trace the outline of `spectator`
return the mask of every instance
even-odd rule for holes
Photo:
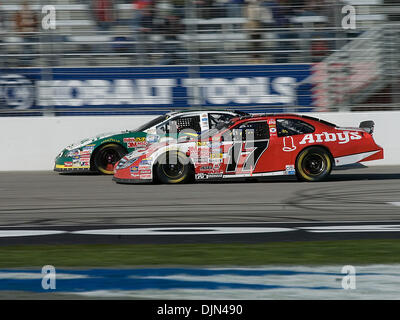
[[[274,63],[286,63],[290,62],[291,51],[296,50],[296,48],[294,44],[297,37],[297,33],[292,31],[287,31],[283,29],[292,27],[292,18],[296,16],[296,11],[299,7],[301,5],[301,1],[277,0],[272,0],[267,3],[271,8],[274,24],[274,26],[279,29],[276,33],[277,40],[275,43]],[[295,41],[287,41],[291,39]]]
[[[287,0],[270,0],[272,1],[268,1],[268,3],[272,11],[273,17],[274,23],[275,21],[275,26],[279,28],[285,28],[290,27],[291,22],[290,19],[296,15],[294,8],[289,5]]]
[[[151,1],[147,0],[137,0],[133,1],[133,12],[132,27],[134,32],[140,31],[139,30],[140,25],[141,21],[142,13],[143,10],[151,5]]]
[[[171,12],[171,13],[166,16],[163,22],[161,31],[164,36],[164,41],[161,50],[164,54],[160,64],[178,64],[183,58],[181,55],[182,49],[179,43],[178,35],[181,34],[184,28],[178,16]]]
[[[138,42],[139,59],[141,64],[147,63],[151,64],[153,49],[152,37],[154,30],[155,25],[153,20],[154,18],[154,13],[153,8],[150,4],[141,10],[141,13],[138,21],[139,27],[137,36]]]
[[[6,32],[6,21],[4,13],[0,10],[0,55],[4,55],[5,53],[5,48],[3,45],[3,39]],[[4,68],[5,66],[5,58],[2,56],[0,56],[0,68]],[[1,100],[0,103],[1,105]]]
[[[136,43],[132,47],[132,51],[134,51],[136,55],[132,55],[132,63],[138,62],[140,64],[144,64],[145,62],[143,55],[145,48],[145,46],[142,42],[145,40],[146,36],[141,34],[142,30],[143,19],[143,15],[144,11],[150,9],[152,5],[152,0],[134,0],[132,3],[133,8],[133,12],[132,21],[131,25],[133,33],[132,40]]]
[[[94,19],[98,27],[101,31],[108,31],[115,21],[116,17],[114,5],[114,0],[92,0],[92,13],[94,17]]]
[[[227,7],[227,16],[236,18],[239,17],[243,17],[243,12],[244,0],[228,0],[226,5]]]
[[[214,0],[193,0],[193,3],[196,7],[197,14],[197,18],[202,19],[209,19],[214,17],[213,4],[214,6]]]
[[[261,18],[261,0],[246,0],[247,4],[246,11],[246,16],[248,20],[245,27],[249,33],[250,39],[250,46],[249,50],[251,51],[251,63],[262,63],[261,57],[260,53],[257,52],[261,50]]]
[[[214,0],[212,11],[213,11],[213,18],[222,18],[227,17],[227,6],[230,0]]]
[[[16,12],[15,17],[15,22],[16,30],[19,36],[23,37],[24,44],[22,47],[22,51],[25,55],[21,62],[26,66],[30,65],[32,60],[32,55],[36,53],[33,43],[38,42],[38,38],[37,34],[38,30],[38,19],[35,12],[32,11],[29,6],[28,1],[24,1],[21,9]]]

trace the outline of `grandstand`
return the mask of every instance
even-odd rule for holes
[[[184,64],[193,63],[208,64],[306,62],[314,62],[343,43],[343,38],[348,38],[352,33],[344,35],[343,30],[334,24],[342,17],[339,11],[345,3],[354,4],[357,11],[358,30],[362,30],[386,21],[388,9],[382,10],[382,0],[348,0],[336,8],[331,6],[328,1],[320,1],[309,10],[301,5],[286,5],[279,7],[279,1],[259,1],[256,5],[251,2],[242,4],[237,16],[229,16],[228,2],[210,7],[203,7],[192,4],[185,6],[183,1],[172,2],[160,1],[151,7],[152,17],[149,34],[144,37],[137,16],[140,9],[135,9],[135,1],[122,3],[110,1],[113,5],[107,10],[112,12],[111,21],[102,25],[96,21],[92,0],[83,1],[71,0],[58,0],[53,3],[56,10],[56,30],[44,30],[39,26],[31,43],[27,44],[17,30],[15,24],[15,16],[22,6],[22,0],[8,0],[6,5],[0,3],[5,22],[5,34],[3,33],[3,54],[7,54],[7,65],[19,66],[27,46],[35,48],[31,54],[32,66],[43,66],[47,63],[65,66],[83,66],[92,65],[113,66],[117,65]],[[168,37],[165,22],[169,15],[173,15],[179,22],[179,29],[175,37]],[[30,0],[29,4],[31,9],[39,18],[44,16],[41,11],[43,0]],[[179,51],[174,60],[166,59],[163,53],[171,49]]]
[[[56,11],[56,28],[45,30],[40,24],[46,13],[42,13],[44,0],[29,0],[29,9],[37,18],[35,28],[24,32],[16,18],[23,8],[24,0],[7,0],[6,4],[0,1],[0,24],[2,28],[0,35],[0,62],[3,68],[110,67],[158,66],[255,65],[314,64],[313,73],[301,81],[299,85],[309,83],[315,86],[313,91],[315,105],[326,109],[362,104],[371,101],[383,101],[392,105],[397,103],[397,82],[398,59],[397,22],[399,10],[397,4],[382,0],[326,0],[322,1],[302,0],[292,1],[282,0],[252,1],[217,0],[213,1],[198,0],[120,1],[114,0],[58,0],[51,2]],[[357,28],[347,29],[343,27],[343,18],[347,15],[341,11],[346,4],[355,8]],[[366,68],[358,74],[355,69]],[[362,63],[354,64],[361,59]],[[100,3],[105,7],[97,7]],[[367,68],[372,65],[372,71]],[[332,85],[338,82],[342,85]]]

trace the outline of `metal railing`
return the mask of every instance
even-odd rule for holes
[[[48,83],[55,82],[53,68],[187,66],[186,77],[196,79],[202,77],[200,66],[215,65],[240,65],[244,74],[248,72],[246,66],[263,65],[312,64],[312,74],[295,85],[310,83],[314,88],[308,91],[300,90],[297,97],[284,106],[286,110],[298,110],[297,101],[307,94],[313,101],[311,110],[367,110],[377,108],[377,104],[384,104],[383,109],[397,109],[399,100],[398,57],[399,48],[397,19],[400,15],[400,5],[384,5],[383,0],[367,1],[306,1],[301,5],[278,5],[276,1],[251,1],[238,5],[230,5],[230,1],[209,1],[214,4],[208,7],[200,1],[185,0],[177,1],[156,1],[153,6],[142,7],[140,1],[135,4],[110,1],[114,5],[99,12],[92,5],[93,1],[58,0],[53,6],[42,12],[44,1],[30,1],[28,20],[36,16],[36,25],[28,27],[21,22],[22,8],[19,1],[11,0],[0,7],[0,58],[2,93],[0,100],[0,115],[8,113],[10,107],[27,111],[24,106],[11,106],[5,102],[10,87],[9,74],[15,74],[15,70],[40,68],[40,72],[33,79]],[[351,25],[353,12],[341,11],[349,3],[355,11],[355,29]],[[201,96],[191,98],[197,107],[205,101]],[[191,94],[202,92],[193,86]],[[52,109],[51,100],[45,107]],[[55,16],[49,15],[53,7]],[[111,18],[105,19],[108,14]]]

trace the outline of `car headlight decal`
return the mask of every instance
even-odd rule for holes
[[[128,167],[138,160],[139,158],[128,159],[124,157],[118,163],[116,168],[117,170],[124,169]]]

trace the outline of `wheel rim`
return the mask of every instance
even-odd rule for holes
[[[172,179],[176,179],[181,177],[184,171],[184,165],[178,161],[176,164],[163,164],[162,166],[162,170],[165,175],[169,178]]]
[[[114,171],[115,164],[119,161],[120,157],[119,153],[114,149],[110,148],[102,151],[98,162],[98,167],[101,171],[109,173]]]
[[[326,162],[324,158],[321,154],[313,153],[306,156],[303,161],[303,169],[306,174],[312,176],[317,176],[323,173],[326,169]]]

